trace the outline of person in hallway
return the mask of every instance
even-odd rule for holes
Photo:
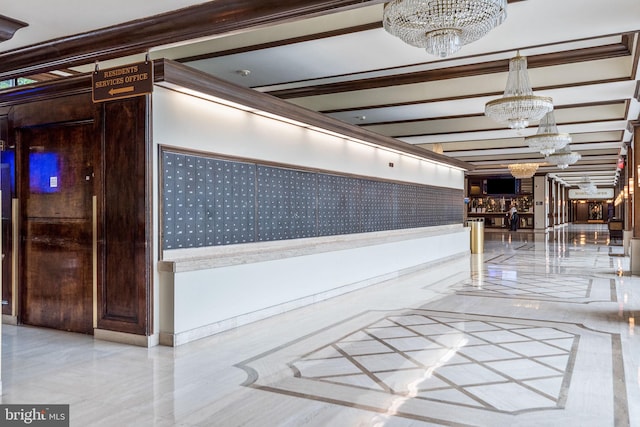
[[[517,209],[514,203],[512,203],[510,208],[509,213],[510,231],[517,231],[518,227],[518,216]]]

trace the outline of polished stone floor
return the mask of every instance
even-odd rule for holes
[[[621,246],[610,244],[605,225],[576,225],[545,233],[486,231],[484,253],[430,268],[176,348],[160,347],[146,349],[93,340],[87,336],[27,327],[3,326],[2,371],[3,403],[70,403],[71,426],[319,426],[323,427],[408,426],[640,426],[640,329],[634,323],[640,308],[640,277],[629,276],[629,261]]]

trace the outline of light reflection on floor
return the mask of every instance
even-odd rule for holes
[[[147,349],[98,341],[88,336],[3,324],[3,403],[41,402],[71,404],[72,425],[111,426],[346,427],[523,426],[615,427],[640,426],[640,342],[635,318],[640,309],[640,277],[629,275],[629,257],[624,255],[622,246],[610,245],[605,225],[569,226],[547,233],[486,231],[484,252],[438,265],[176,348],[158,347]]]
[[[442,300],[426,303],[418,309],[396,312],[368,313],[359,321],[352,319],[354,329],[351,334],[328,343],[294,361],[282,361],[298,368],[263,383],[257,359],[237,366],[255,373],[256,381],[250,385],[259,389],[380,412],[385,420],[391,415],[437,424],[462,423],[472,425],[511,425],[517,415],[518,425],[542,425],[552,417],[561,416],[570,425],[608,425],[615,419],[629,419],[629,412],[638,413],[639,402],[620,399],[619,372],[603,367],[624,365],[618,348],[635,335],[635,316],[629,315],[625,326],[627,339],[621,344],[620,329],[607,318],[590,317],[590,307],[626,307],[631,304],[628,293],[623,293],[625,257],[611,261],[623,248],[605,249],[603,234],[569,228],[555,234],[556,241],[529,233],[486,233],[484,253],[471,256],[471,276],[451,285],[451,293]],[[328,353],[326,348],[340,346],[342,341],[353,339],[359,344],[337,355]],[[293,348],[318,345],[312,336],[292,344]],[[452,324],[463,333],[463,339],[446,339]],[[281,348],[267,355],[275,361],[286,351]],[[341,366],[337,373],[322,372],[324,363],[335,368]],[[299,369],[311,359],[315,370]],[[370,350],[374,342],[382,346],[377,351]],[[370,321],[375,313],[374,324],[356,326]],[[598,393],[610,399],[593,399]],[[387,332],[370,334],[371,328]],[[319,387],[317,383],[330,384],[331,388]],[[410,329],[397,330],[398,323]],[[384,396],[392,396],[390,405]],[[322,335],[332,335],[329,328]],[[396,319],[415,319],[400,322]]]

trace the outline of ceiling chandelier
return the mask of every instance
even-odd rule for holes
[[[588,195],[591,195],[597,193],[597,186],[593,183],[591,181],[589,177],[587,176],[583,176],[581,180],[577,183],[578,187]]]
[[[547,156],[564,147],[571,142],[572,139],[570,135],[566,133],[559,133],[557,128],[553,111],[549,111],[541,120],[538,129],[537,134],[525,138],[530,147]]]
[[[539,166],[537,163],[518,163],[514,164],[509,164],[508,167],[513,177],[520,179],[530,178],[534,175],[537,170]]]
[[[409,45],[426,49],[429,54],[444,58],[458,51],[462,46],[480,39],[506,19],[507,0],[393,0],[385,4],[383,16],[383,26],[386,31],[402,40]]]
[[[579,182],[577,184],[580,189],[584,189],[592,185],[590,178],[587,176],[583,176]]]
[[[551,163],[556,164],[558,168],[562,169],[566,169],[570,165],[575,163],[582,158],[579,153],[571,151],[569,144],[568,144],[560,150],[558,150],[547,156],[547,161]]]
[[[508,125],[509,128],[519,130],[523,129],[528,126],[530,121],[535,121],[539,120],[547,113],[553,110],[553,105],[551,97],[542,97],[533,95],[533,93],[527,71],[527,59],[518,53],[509,63],[509,72],[506,86],[503,97],[489,102],[485,106],[485,115],[499,123]]]

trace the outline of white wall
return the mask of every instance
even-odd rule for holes
[[[425,229],[420,229],[415,237],[385,243],[385,232],[376,233],[379,237],[379,244],[360,246],[356,244],[351,248],[249,263],[242,263],[216,268],[203,268],[184,271],[179,262],[166,262],[179,271],[161,273],[161,283],[166,312],[161,321],[161,344],[178,345],[257,320],[396,277],[432,264],[469,257],[469,229],[459,226],[428,235],[420,235]]]
[[[153,96],[153,135],[155,145],[164,145],[245,158],[358,175],[459,189],[464,189],[464,171],[459,169],[378,148],[356,143],[337,137],[212,102],[155,86]],[[393,163],[395,167],[389,167],[389,163]]]
[[[161,333],[161,342],[176,345],[246,322],[377,282],[416,266],[469,254],[469,231],[461,225],[445,227],[430,235],[410,236],[385,244],[383,231],[381,241],[375,244],[357,245],[334,252],[321,252],[272,260],[179,272],[159,271],[158,263],[162,256],[159,249],[160,192],[158,171],[160,146],[173,147],[220,155],[348,174],[458,189],[464,189],[464,171],[457,168],[357,142],[168,89],[156,86],[153,95],[153,138],[156,155],[154,159],[154,233],[157,243],[154,253],[155,321],[154,330]]]

